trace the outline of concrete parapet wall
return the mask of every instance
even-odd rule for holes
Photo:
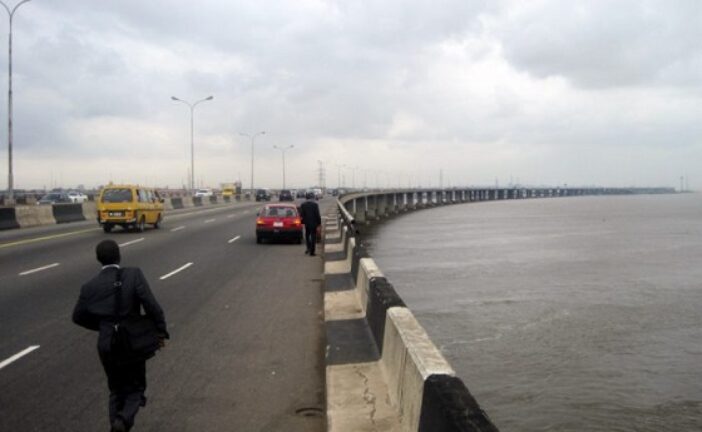
[[[453,431],[496,432],[497,430],[439,351],[373,260],[357,242],[354,228],[345,226],[345,221],[340,218],[339,229],[333,224],[328,225],[327,236],[334,239],[334,243],[325,245],[325,256],[338,258],[325,261],[325,321],[327,325],[327,414],[328,430],[334,432],[373,430],[382,431],[419,431],[444,432]],[[336,246],[343,237],[345,241],[342,256]]]

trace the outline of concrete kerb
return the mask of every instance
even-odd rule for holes
[[[353,251],[356,245],[356,239],[352,237],[347,242],[348,245],[346,251],[346,259],[341,261],[337,261],[325,262],[324,273],[327,274],[339,274],[350,273],[352,261]]]
[[[81,221],[87,220],[83,214],[82,204],[54,204],[50,207],[52,207],[53,216],[57,223],[67,223]]]
[[[87,201],[89,202],[84,202],[82,205],[82,212],[85,219],[86,220],[97,220],[97,207],[95,202],[93,201]]]

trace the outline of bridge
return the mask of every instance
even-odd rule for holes
[[[13,228],[0,232],[0,399],[0,430],[51,430],[92,431],[106,428],[107,389],[95,348],[95,335],[74,326],[69,318],[81,285],[100,270],[94,256],[94,246],[108,236],[121,245],[124,266],[141,266],[165,311],[173,339],[148,365],[147,409],[137,418],[137,430],[345,431],[372,430],[432,431],[457,430],[491,431],[496,429],[460,379],[436,349],[395,290],[354,237],[359,226],[390,215],[442,205],[504,199],[524,199],[608,194],[667,193],[669,189],[549,188],[463,188],[356,192],[320,202],[326,217],[324,259],[308,257],[298,245],[256,245],[254,232],[255,214],[259,204],[250,202],[171,202],[163,226],[140,233],[120,231],[105,235],[92,217],[92,205],[7,207],[0,214],[5,221],[14,220]]]

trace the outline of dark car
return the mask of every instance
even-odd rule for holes
[[[256,222],[256,235],[257,243],[261,243],[265,240],[282,239],[292,240],[298,243],[302,243],[303,232],[303,228],[297,207],[293,204],[271,204],[264,206],[258,214]]]
[[[296,198],[306,198],[306,193],[305,189],[298,189],[296,193]]]
[[[73,202],[67,193],[52,192],[45,195],[36,203],[39,204],[48,204],[67,203],[71,203]]]
[[[271,199],[271,194],[269,190],[265,189],[259,189],[256,191],[255,200],[258,201],[270,201]]]
[[[279,201],[294,201],[294,198],[290,190],[284,190],[281,190],[279,194]]]

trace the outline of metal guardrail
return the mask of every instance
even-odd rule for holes
[[[344,221],[350,229],[351,228],[355,226],[355,220],[354,218],[344,205],[338,198],[337,201],[337,205],[340,211],[340,213]]]

